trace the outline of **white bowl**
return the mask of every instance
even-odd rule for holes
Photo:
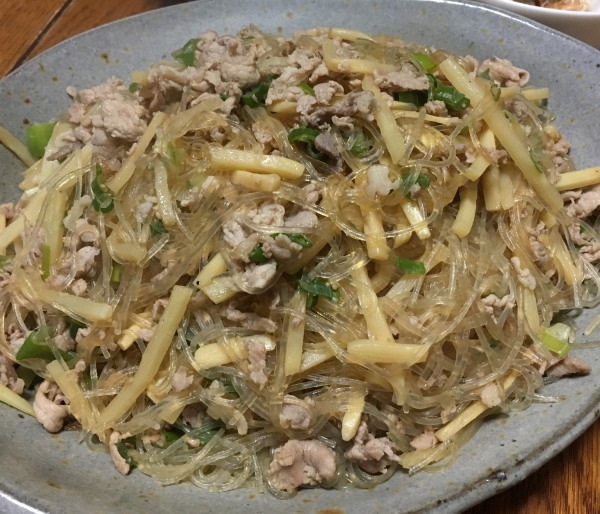
[[[600,50],[600,0],[588,0],[589,7],[589,11],[568,11],[536,6],[519,2],[515,0],[482,0],[483,2],[521,15],[546,25],[582,41]]]

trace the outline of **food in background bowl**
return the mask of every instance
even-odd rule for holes
[[[525,4],[554,9],[572,11],[589,11],[589,6],[587,1],[573,0],[560,0],[556,1],[550,0],[514,0]]]
[[[596,48],[600,48],[600,32],[598,28],[600,24],[600,0],[590,0],[586,1],[587,9],[583,10],[573,10],[554,8],[549,8],[551,3],[538,5],[528,2],[523,2],[512,0],[480,0],[484,3],[498,7],[529,18],[580,40]]]

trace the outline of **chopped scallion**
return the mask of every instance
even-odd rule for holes
[[[74,341],[76,337],[78,330],[82,328],[86,328],[86,325],[84,323],[74,319],[70,318],[68,318],[69,324],[69,335]]]
[[[454,110],[463,110],[470,106],[470,100],[463,94],[459,92],[453,86],[447,85],[438,85],[432,89],[432,99],[443,101],[447,108]]]
[[[494,83],[491,84],[490,88],[491,94],[495,101],[499,100],[501,96],[501,88],[498,84]]]
[[[153,220],[150,224],[150,230],[151,236],[155,237],[156,236],[161,235],[167,232],[167,230],[162,221],[163,220],[155,219],[157,220]]]
[[[299,289],[308,294],[308,300],[307,307],[313,307],[317,302],[319,297],[325,298],[335,303],[339,302],[340,296],[340,291],[336,289],[324,279],[319,277],[310,279],[307,274],[303,273],[297,284]]]
[[[428,97],[427,91],[402,91],[394,94],[395,100],[399,102],[413,104],[418,107],[425,105],[427,103]]]
[[[490,73],[490,69],[488,68],[479,74],[479,77],[483,78],[483,79],[491,81],[492,79]]]
[[[115,446],[119,454],[131,468],[135,468],[137,465],[137,463],[130,454],[126,444],[122,441],[118,441]]]
[[[308,248],[313,245],[312,240],[304,234],[298,233],[284,233],[284,235],[294,243],[298,244],[304,248]],[[274,240],[279,234],[279,233],[275,233],[270,235]]]
[[[406,274],[419,274],[421,275],[426,273],[426,269],[424,263],[420,261],[416,261],[400,257],[396,257],[396,266]]]
[[[422,52],[417,52],[413,54],[413,57],[418,64],[427,72],[429,72],[435,68],[436,64],[430,56]]]
[[[267,96],[269,89],[271,83],[274,78],[273,76],[269,76],[263,81],[259,83],[252,88],[247,91],[242,95],[241,100],[242,104],[246,105],[252,108],[264,107]]]
[[[32,387],[36,383],[43,379],[33,370],[27,367],[23,366],[18,366],[15,370],[18,377],[24,381],[24,387],[28,389]]]
[[[23,360],[33,358],[41,359],[47,361],[51,361],[55,359],[55,356],[53,351],[49,344],[51,338],[50,331],[48,326],[43,325],[29,334],[15,355],[16,360],[20,361]],[[63,358],[63,359],[67,361],[72,359],[72,356],[68,353],[61,350],[57,350]]]
[[[572,333],[572,328],[563,323],[557,323],[549,327],[539,334],[539,338],[544,346],[561,358],[566,356],[570,349],[570,343],[569,343]]]
[[[355,155],[359,157],[366,153],[371,149],[373,144],[371,140],[367,137],[363,131],[357,133],[351,149],[351,152]]]
[[[183,47],[172,54],[173,57],[183,63],[185,66],[190,67],[194,66],[195,62],[195,54],[197,39],[191,39],[187,41]]]
[[[309,85],[305,83],[300,83],[296,86],[298,87],[305,93],[311,95],[311,96],[315,96],[315,92],[313,88]]]
[[[113,194],[103,188],[104,179],[101,165],[96,163],[96,176],[91,185],[91,189],[93,194],[92,207],[97,211],[104,213],[110,212],[114,207],[114,199]]]
[[[325,154],[321,153],[315,148],[314,144],[316,137],[320,134],[319,130],[304,126],[303,126],[292,129],[288,134],[288,141],[293,144],[299,142],[304,143],[308,155],[314,159],[321,160],[325,158]]]
[[[414,186],[417,185],[422,189],[426,189],[430,184],[430,179],[428,175],[422,173],[415,167],[414,167],[402,176],[402,180],[399,187],[401,194],[406,197],[411,197],[411,192]]]
[[[38,159],[43,157],[46,147],[52,135],[53,130],[56,123],[54,122],[48,122],[28,126],[26,130],[27,146],[30,153],[33,157]]]
[[[540,160],[535,155],[533,151],[534,150],[529,150],[529,155],[536,169],[539,173],[543,173],[544,169]]]
[[[264,255],[262,243],[258,243],[250,253],[247,257],[253,262],[259,264],[263,264],[269,261],[269,258]]]
[[[298,127],[291,130],[288,135],[288,139],[290,143],[300,142],[309,143],[314,143],[315,138],[320,134],[319,130],[304,126]]]

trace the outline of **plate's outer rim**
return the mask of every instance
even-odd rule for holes
[[[121,49],[116,58],[112,55],[101,55],[106,65],[83,75],[76,73],[91,53],[98,54],[97,48],[111,48],[119,34],[127,34],[126,39],[135,38],[161,27],[165,23],[191,26],[191,16],[206,14],[203,10],[230,12],[237,3],[233,0],[201,0],[194,2],[167,7],[114,22],[92,30],[63,42],[41,54],[0,81],[0,123],[18,134],[23,129],[22,112],[33,122],[46,121],[49,112],[56,116],[68,104],[66,97],[55,103],[54,91],[63,86],[61,77],[51,77],[47,68],[67,59],[72,59],[74,64],[62,69],[66,77],[76,79],[80,87],[93,85],[108,77],[107,72],[116,68],[120,70],[142,68],[168,54],[175,46],[147,53],[135,64],[136,48]],[[568,400],[573,402],[572,415],[563,421],[558,406],[554,412],[559,412],[560,424],[553,437],[547,437],[543,445],[523,444],[522,440],[532,435],[520,425],[514,426],[520,417],[520,413],[490,423],[490,435],[503,438],[502,426],[509,426],[514,437],[515,450],[505,450],[509,444],[500,443],[502,457],[498,460],[504,467],[494,467],[495,461],[489,462],[478,478],[453,489],[437,482],[434,474],[428,483],[433,485],[432,491],[418,505],[410,504],[410,499],[403,498],[402,504],[391,503],[370,491],[363,491],[363,495],[377,502],[368,504],[377,511],[378,502],[384,508],[383,512],[459,512],[513,485],[533,472],[572,442],[599,416],[597,405],[600,399],[600,381],[594,372],[590,377],[584,377],[566,386]],[[566,49],[564,66],[568,69],[577,68],[579,61],[597,62],[596,51],[566,35],[519,15],[481,3],[435,0],[405,0],[403,8],[414,14],[422,14],[425,9],[428,19],[435,18],[440,9],[446,18],[456,12],[482,19],[490,15],[509,32],[529,29],[538,38],[562,39]],[[57,503],[55,497],[37,496],[20,482],[7,476],[4,463],[0,475],[0,510],[7,513],[40,512],[52,514],[78,512],[82,507],[95,505],[91,498],[77,504],[72,490],[63,491],[64,502]],[[15,419],[14,411],[0,405],[0,462],[6,462],[3,457],[9,446],[5,437],[9,431],[25,430],[32,442],[38,438],[48,438],[46,444],[52,447],[51,453],[62,449],[67,455],[65,462],[88,454],[87,448],[80,452],[74,434],[62,434],[50,437],[33,420]],[[238,500],[246,512],[254,512],[258,502],[260,513],[264,505],[270,512],[303,512],[311,507],[312,498],[301,503],[272,501],[248,496]],[[50,91],[47,99],[53,102],[49,107],[36,101],[41,93],[33,88],[27,101],[11,110],[18,92],[36,76],[41,77],[44,89]],[[123,485],[153,489],[153,484],[139,474],[125,478],[116,477],[114,495],[122,494],[117,489]],[[284,25],[291,19],[278,11],[278,3],[271,0],[251,2],[258,10],[281,16],[277,19]],[[297,1],[285,5],[288,13],[299,13],[312,7],[324,9],[318,1]],[[354,498],[342,498],[346,493],[330,493],[335,494],[334,505],[341,499],[340,512],[358,512],[365,509],[359,505],[353,507]],[[219,506],[214,510],[210,507],[225,497],[214,497],[202,500],[203,509],[198,508],[200,499],[193,496],[193,511],[219,512]],[[8,170],[20,169],[14,158],[0,148],[0,160]],[[360,0],[336,0],[329,3],[326,10],[338,9],[360,4]],[[14,189],[3,172],[0,178],[1,201],[8,201],[4,195]],[[181,505],[185,505],[190,491],[184,488],[182,494],[175,496],[168,487],[160,493],[174,502],[179,500],[178,496],[186,497]],[[102,455],[93,465],[105,473],[117,474]],[[388,483],[376,490],[391,499],[398,498],[398,492]],[[531,416],[543,416],[552,405],[533,405]],[[461,456],[454,469],[477,462],[477,457],[465,455],[466,463]],[[395,3],[391,0],[378,2],[378,9],[392,11]],[[593,352],[583,351],[584,355],[600,368],[600,362]],[[481,431],[471,444],[476,447],[484,442],[485,436]],[[56,473],[58,465],[46,465],[45,472]],[[182,31],[181,42],[197,33]],[[27,449],[30,445],[17,441],[14,446],[18,449]],[[120,507],[113,507],[97,512],[121,512]],[[581,149],[585,157],[590,158],[586,142]],[[358,28],[365,20],[354,17],[353,22]],[[367,31],[376,32],[377,26],[387,24],[383,21]],[[60,489],[60,478],[51,486]],[[440,14],[437,19],[442,25],[445,19]],[[236,28],[236,20],[231,19],[229,25]],[[584,54],[571,59],[578,51]],[[317,494],[314,506],[318,503],[320,493]],[[505,42],[498,40],[500,50]],[[572,127],[568,126],[565,132],[567,136]],[[304,491],[308,497],[314,491]],[[327,23],[315,23],[312,18],[310,25]],[[564,393],[560,388],[555,394]],[[123,512],[130,512],[125,505]],[[450,479],[446,485],[456,482]],[[104,500],[100,498],[97,503],[102,504]],[[80,52],[89,54],[84,58]],[[46,479],[45,474],[37,479]],[[550,394],[554,386],[549,386]]]

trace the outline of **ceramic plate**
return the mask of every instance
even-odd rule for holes
[[[230,33],[251,22],[268,32],[288,32],[318,24],[350,27],[373,33],[398,34],[409,40],[483,58],[493,56],[511,59],[515,64],[532,72],[532,83],[551,87],[551,104],[564,134],[573,144],[572,154],[580,168],[598,164],[597,135],[600,131],[600,117],[597,100],[600,96],[600,52],[542,26],[474,2],[418,0],[364,2],[359,0],[288,0],[249,0],[240,9],[238,0],[204,1],[182,4],[108,25],[60,44],[30,62],[0,82],[0,124],[22,136],[25,122],[44,122],[68,107],[67,86],[89,87],[115,75],[128,81],[130,70],[147,67],[207,28]],[[42,512],[55,514],[164,512],[193,513],[242,512],[249,513],[280,512],[378,513],[397,512],[458,512],[522,480],[580,435],[597,416],[600,393],[600,350],[580,350],[577,355],[586,359],[594,369],[589,376],[566,380],[545,389],[545,394],[563,396],[561,402],[536,404],[524,412],[486,422],[476,437],[464,447],[454,467],[440,474],[420,473],[410,477],[402,472],[374,491],[356,490],[335,491],[303,490],[292,500],[284,501],[245,490],[222,494],[207,494],[187,484],[163,488],[137,471],[126,477],[119,476],[107,455],[91,453],[74,432],[50,436],[36,421],[0,404],[0,511],[6,513]],[[17,198],[19,163],[5,150],[0,150],[0,202]],[[591,313],[582,315],[581,327]]]

